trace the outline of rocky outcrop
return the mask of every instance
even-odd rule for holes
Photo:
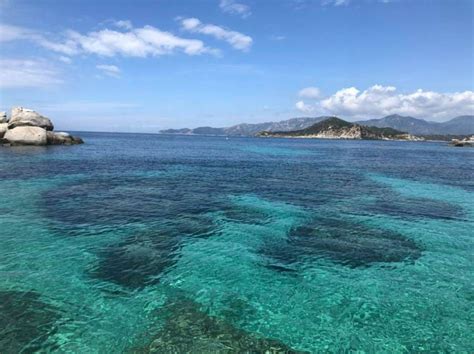
[[[6,112],[0,112],[0,124],[8,122],[7,121],[7,116]]]
[[[332,117],[315,124],[307,128],[300,130],[285,132],[271,132],[265,131],[258,134],[258,136],[265,137],[303,138],[330,139],[384,140],[400,140],[421,141],[425,139],[418,137],[390,128],[382,128],[359,125],[345,121],[336,117]]]
[[[0,144],[5,145],[34,145],[38,146],[49,145],[64,145],[83,144],[83,139],[76,137],[64,132],[53,132],[54,126],[50,119],[43,116],[33,110],[20,107],[16,107],[12,109],[10,121],[4,112],[0,112]]]
[[[46,130],[40,127],[26,126],[21,126],[13,129],[8,129],[4,136],[4,137],[10,144],[15,145],[34,145],[41,146],[47,144],[47,134]]]
[[[48,131],[47,134],[47,144],[50,145],[65,145],[82,144],[83,140],[81,138],[72,136],[68,133],[64,132],[54,132]]]
[[[24,126],[29,126],[40,127],[46,130],[51,131],[55,128],[54,127],[50,119],[47,118],[30,109],[28,109],[21,107],[14,107],[12,111],[11,117],[9,121],[9,129],[13,129],[17,127]]]
[[[0,123],[0,138],[3,138],[4,135],[8,129],[8,124],[6,123]]]
[[[452,139],[452,141],[448,144],[455,147],[474,147],[474,134],[473,136],[465,138],[466,139]]]

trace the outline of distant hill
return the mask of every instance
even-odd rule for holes
[[[282,132],[271,132],[265,131],[258,134],[258,136],[265,137],[282,137],[305,138],[334,139],[353,139],[376,140],[422,140],[414,136],[392,128],[383,128],[367,126],[348,122],[336,117],[330,117],[311,126],[301,130]]]
[[[447,122],[439,123],[441,127],[440,134],[466,135],[470,135],[474,134],[474,115],[467,115],[465,116],[461,116],[454,118]]]
[[[192,129],[187,128],[162,130],[161,133],[166,134],[177,134],[200,135],[218,135],[241,136],[253,136],[262,131],[288,131],[302,129],[329,117],[302,117],[300,118],[294,118],[277,122],[270,122],[251,124],[244,123],[224,128],[199,127]]]
[[[470,115],[457,117],[442,123],[433,122],[407,116],[391,115],[383,118],[366,120],[355,122],[360,125],[382,128],[391,128],[403,132],[416,135],[434,136],[449,135],[469,135],[474,134],[474,116]],[[272,132],[281,132],[299,130],[307,128],[331,117],[325,116],[320,117],[306,117],[294,118],[277,122],[271,122],[252,124],[243,123],[229,127],[219,128],[207,127],[175,129],[162,130],[161,133],[168,134],[209,135],[248,136],[253,136],[263,131]]]
[[[355,122],[362,125],[380,127],[388,127],[407,132],[411,134],[422,135],[458,135],[463,134],[465,135],[474,134],[474,116],[460,116],[452,119],[446,122],[440,123],[428,121],[407,116],[392,115],[379,119],[374,119]]]

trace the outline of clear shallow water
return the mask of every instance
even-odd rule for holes
[[[450,148],[439,143],[416,143],[258,139],[83,133],[86,145],[67,147],[0,149],[0,352],[36,351],[81,352],[223,352],[261,350],[398,352],[417,351],[468,352],[474,350],[473,307],[474,150]]]

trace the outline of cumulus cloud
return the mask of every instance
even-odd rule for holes
[[[0,59],[0,88],[20,88],[33,87],[42,88],[62,83],[58,71],[52,67],[45,61],[37,60],[7,59]]]
[[[0,29],[0,41],[5,41],[22,39],[26,39],[31,41],[42,47],[64,55],[71,56],[82,54],[92,54],[109,57],[119,55],[133,57],[139,57],[158,56],[175,53],[180,51],[188,55],[199,55],[205,53],[216,54],[216,50],[206,46],[202,40],[182,38],[177,36],[169,32],[162,31],[152,26],[146,26],[139,28],[132,28],[121,30],[116,30],[106,29],[82,34],[78,32],[70,30],[65,33],[60,40],[47,38],[46,36],[19,27],[3,25]],[[130,21],[119,21],[122,28],[131,26]]]
[[[297,109],[307,113],[308,107],[313,107],[313,110],[323,114],[337,115],[346,118],[361,119],[379,117],[394,114],[406,115],[434,120],[441,120],[454,117],[460,115],[469,115],[474,113],[474,92],[470,91],[443,93],[419,89],[410,93],[399,93],[396,87],[390,86],[375,85],[362,91],[354,87],[346,88],[340,90],[330,96],[315,102],[311,105],[297,103]]]
[[[425,117],[434,119],[439,118],[446,118],[464,114],[473,114],[474,110],[474,92],[470,91],[447,93],[441,93],[419,89],[411,93],[398,93],[396,88],[392,86],[387,86],[375,85],[365,90],[361,91],[353,87],[340,90],[333,95],[321,101],[321,107],[336,114],[347,115],[354,117],[364,117],[383,116],[393,114],[397,114],[408,115],[418,117]]]
[[[242,18],[246,18],[251,15],[251,11],[249,6],[241,3],[239,3],[233,0],[220,0],[219,5],[220,9],[224,12],[227,13],[241,16]]]
[[[296,109],[304,113],[312,113],[315,111],[315,107],[313,105],[307,104],[303,101],[298,101],[295,105]]]
[[[315,87],[307,87],[302,89],[301,89],[298,94],[300,97],[304,98],[315,99],[319,98],[320,94],[320,92],[319,88]]]
[[[120,70],[117,66],[113,65],[97,65],[96,68],[100,70],[105,74],[109,76],[117,78],[120,77]]]
[[[236,31],[229,30],[219,26],[211,24],[203,24],[199,19],[195,18],[186,18],[180,19],[181,23],[182,29],[194,33],[198,33],[208,35],[220,40],[223,40],[229,43],[233,48],[244,51],[248,51],[251,46],[253,41],[251,37]]]

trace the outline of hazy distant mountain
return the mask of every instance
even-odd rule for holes
[[[168,134],[179,134],[202,135],[218,135],[241,136],[252,136],[262,131],[289,131],[303,129],[312,125],[313,124],[328,118],[329,117],[303,117],[299,118],[294,118],[277,122],[271,122],[252,124],[244,123],[225,128],[221,128],[201,127],[193,129],[186,128],[180,129],[174,129],[162,130],[161,133]]]
[[[440,133],[445,134],[456,134],[467,135],[474,134],[474,115],[467,115],[465,116],[461,116],[454,118],[447,122],[439,123],[441,127]]]
[[[462,116],[454,118],[446,122],[440,123],[428,121],[407,116],[391,115],[380,119],[374,119],[355,122],[362,125],[380,127],[380,128],[387,127],[417,135],[445,135],[450,134],[454,135],[461,134],[465,135],[474,134],[474,116]]]
[[[184,128],[180,129],[170,129],[163,131],[161,131],[161,133],[172,134],[192,134],[192,132],[193,130],[189,128]]]
[[[442,123],[433,122],[406,116],[395,115],[391,115],[383,118],[354,122],[361,125],[383,128],[391,128],[399,131],[417,135],[467,135],[474,134],[474,116],[470,115],[457,117]],[[162,130],[161,133],[170,134],[218,135],[241,136],[253,136],[262,131],[273,132],[281,132],[302,130],[331,117],[324,116],[322,117],[310,117],[294,118],[277,122],[271,122],[252,124],[244,123],[225,128],[200,127],[193,129],[186,128]]]

